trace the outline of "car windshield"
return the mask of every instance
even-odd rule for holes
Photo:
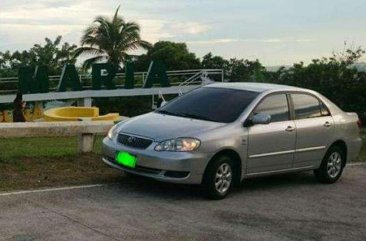
[[[223,88],[208,87],[204,87],[192,91],[170,102],[156,111],[158,113],[177,116],[223,123],[230,123],[236,120],[240,115],[259,93],[243,90]]]

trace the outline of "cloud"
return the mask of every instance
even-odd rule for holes
[[[43,43],[45,37],[54,38],[58,35],[63,35],[65,41],[78,44],[83,31],[94,19],[98,14],[112,17],[117,6],[121,4],[120,13],[128,21],[134,21],[140,23],[142,38],[153,43],[160,40],[187,42],[191,51],[201,56],[210,51],[225,57],[252,58],[258,58],[265,63],[276,65],[280,63],[290,63],[301,59],[310,59],[314,57],[327,56],[334,50],[342,49],[345,40],[365,47],[366,31],[363,31],[366,18],[363,7],[365,0],[355,0],[344,4],[344,0],[320,1],[312,0],[305,2],[289,0],[262,0],[252,1],[234,0],[226,1],[200,0],[126,0],[120,1],[106,0],[0,0],[0,51],[28,49],[36,43]]]
[[[219,44],[232,43],[239,42],[266,43],[272,44],[285,43],[294,43],[309,42],[313,42],[317,40],[313,39],[305,39],[285,38],[281,38],[261,39],[238,39],[228,38],[224,38],[222,39],[217,39],[203,40],[187,41],[188,43],[193,44],[207,45],[214,44]]]
[[[164,27],[167,24],[166,21],[162,20],[144,19],[142,19],[137,22],[141,25],[141,32],[142,38],[149,41],[154,43],[155,42],[160,41],[158,40],[170,39],[174,38],[174,34],[166,30]]]
[[[207,45],[214,44],[231,43],[235,42],[239,42],[241,40],[237,39],[224,38],[222,39],[217,39],[203,40],[199,40],[187,41],[187,43],[192,44]]]
[[[165,26],[167,29],[169,31],[173,33],[180,34],[189,34],[194,35],[206,32],[208,32],[212,27],[207,24],[202,23],[198,22],[166,22]]]
[[[39,2],[44,6],[42,7],[49,8],[58,8],[67,7],[73,4],[76,1],[70,0],[56,0],[58,1],[50,0],[43,0]]]
[[[51,0],[31,1],[18,0],[23,7],[19,7],[9,1],[5,0],[6,11],[0,10],[0,30],[2,34],[8,36],[4,39],[14,41],[14,44],[4,43],[0,43],[0,52],[3,47],[11,46],[18,47],[24,40],[24,46],[29,46],[30,41],[42,42],[44,37],[48,36],[67,35],[70,42],[78,43],[83,30],[94,20],[97,15],[112,16],[116,7],[114,1],[104,1],[105,5],[100,1],[88,1],[84,0],[76,1],[65,0],[56,2]],[[141,26],[141,32],[142,38],[153,43],[162,40],[172,40],[177,37],[187,35],[197,35],[208,31],[212,28],[209,25],[195,21],[191,21],[183,22],[154,17],[144,13],[133,10],[126,12],[126,8],[122,6],[120,12],[130,14],[123,14],[126,21],[137,21]],[[37,35],[30,38],[26,37],[32,33]]]
[[[205,32],[208,32],[211,28],[209,25],[197,22],[186,22],[184,23],[165,20],[141,19],[137,21],[141,26],[141,34],[143,38],[149,41],[154,43],[160,40],[168,40],[175,41],[182,36],[193,35],[198,35]]]

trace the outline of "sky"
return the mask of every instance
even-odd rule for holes
[[[307,64],[312,59],[331,55],[333,51],[338,52],[343,50],[345,41],[349,47],[362,46],[366,48],[366,0],[222,0],[90,0],[0,0],[0,51],[11,50],[9,51],[30,49],[35,43],[43,43],[45,36],[53,39],[58,35],[62,35],[64,41],[79,44],[82,32],[98,15],[113,16],[115,10],[120,4],[120,14],[128,21],[135,21],[141,25],[143,39],[154,43],[160,40],[186,42],[190,51],[194,52],[200,58],[209,52],[228,58],[243,58],[252,60],[259,59],[265,66],[291,65],[296,62],[303,61]]]

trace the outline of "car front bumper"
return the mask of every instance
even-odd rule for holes
[[[103,161],[107,164],[115,168],[131,173],[152,178],[160,181],[187,184],[200,184],[206,167],[212,156],[210,153],[190,152],[158,152],[153,149],[157,143],[153,142],[147,149],[138,149],[125,146],[118,143],[117,142],[107,137],[103,139]],[[116,153],[120,151],[125,151],[137,157],[136,168],[131,168],[118,164],[115,160]]]

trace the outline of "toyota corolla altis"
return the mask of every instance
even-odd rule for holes
[[[313,170],[316,178],[323,183],[334,183],[339,179],[347,162],[356,158],[361,148],[360,123],[357,114],[344,112],[333,103],[319,93],[306,89],[288,86],[258,83],[218,83],[199,88],[175,99],[153,112],[129,119],[114,126],[103,141],[103,161],[111,166],[133,174],[149,177],[162,181],[191,184],[201,184],[203,189],[210,198],[217,199],[224,198],[234,184],[249,178],[274,174]]]

